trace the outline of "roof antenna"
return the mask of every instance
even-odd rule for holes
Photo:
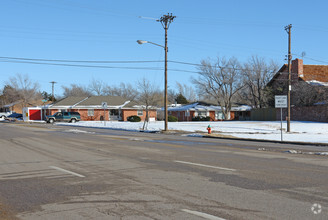
[[[304,59],[305,55],[306,57],[306,52],[304,50],[301,54],[302,59]]]

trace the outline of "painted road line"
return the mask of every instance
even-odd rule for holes
[[[85,176],[71,171],[67,170],[54,166],[48,166],[53,169],[54,169],[67,173],[80,177],[85,177]]]
[[[201,164],[188,162],[184,161],[175,161],[173,162],[179,163],[192,165],[204,167],[218,169],[230,171],[237,171],[234,169],[227,168],[221,167],[213,166]]]
[[[207,219],[212,220],[225,220],[225,219],[215,216],[205,213],[196,211],[194,211],[186,209],[181,209],[181,211],[191,214]]]

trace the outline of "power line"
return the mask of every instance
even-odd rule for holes
[[[159,63],[163,62],[162,60],[156,61],[99,61],[81,60],[74,60],[56,59],[51,59],[33,58],[13,57],[0,57],[0,59],[20,60],[29,61],[38,61],[55,62],[80,63]]]
[[[318,62],[326,64],[328,64],[328,61],[324,61],[312,58],[306,56],[302,56],[306,59]],[[301,56],[303,55],[296,54],[293,54],[291,55]]]
[[[139,64],[146,63],[162,63],[164,60],[159,60],[135,61],[131,60],[129,61],[125,61],[119,60],[121,61],[99,60],[77,60],[55,59],[34,58],[18,57],[14,57],[0,56],[0,61],[0,62],[17,63],[37,64],[42,65],[50,65],[63,66],[78,67],[101,68],[125,69],[132,69],[155,70],[163,70],[162,68],[156,67],[130,67],[108,66],[89,65],[73,64],[66,64],[69,63],[89,63],[102,64],[100,63],[107,64],[136,64],[141,63]],[[197,67],[202,67],[202,64],[172,60],[168,60],[169,63],[173,63],[177,64],[186,65]],[[209,67],[224,69],[231,69],[243,71],[246,69],[240,68],[233,68],[218,66],[209,65]],[[324,63],[328,64],[328,62],[304,56],[304,58],[318,62]],[[169,69],[173,71],[178,71],[194,73],[198,73],[197,71],[193,71],[174,69]],[[258,71],[253,69],[247,69],[249,71]],[[53,63],[46,63],[48,62],[55,62]],[[292,55],[301,56],[296,54]],[[8,59],[6,60],[1,60],[2,59]]]
[[[91,68],[95,68],[114,69],[120,69],[139,70],[164,70],[163,68],[151,67],[129,67],[111,66],[107,66],[89,65],[72,64],[58,63],[53,63],[37,62],[21,61],[3,60],[4,61],[0,61],[0,62],[15,63],[35,64],[38,65],[46,65],[61,66],[72,67]],[[193,73],[197,73],[199,72],[193,71],[184,70],[178,69],[169,69],[170,71],[183,72]]]

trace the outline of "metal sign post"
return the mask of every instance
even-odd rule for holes
[[[282,123],[282,108],[287,108],[287,96],[285,95],[276,95],[275,98],[275,108],[280,108],[281,114],[281,141],[283,141]]]
[[[106,126],[106,118],[105,114],[106,116],[107,102],[103,102],[101,103],[103,110],[104,108],[104,126]]]

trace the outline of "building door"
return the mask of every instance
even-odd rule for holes
[[[33,109],[35,110],[30,109],[29,112],[29,117],[30,115],[29,119],[32,120],[41,120],[41,110],[39,109]]]
[[[118,121],[119,119],[119,110],[117,109],[110,109],[109,111],[109,115],[110,121]]]

